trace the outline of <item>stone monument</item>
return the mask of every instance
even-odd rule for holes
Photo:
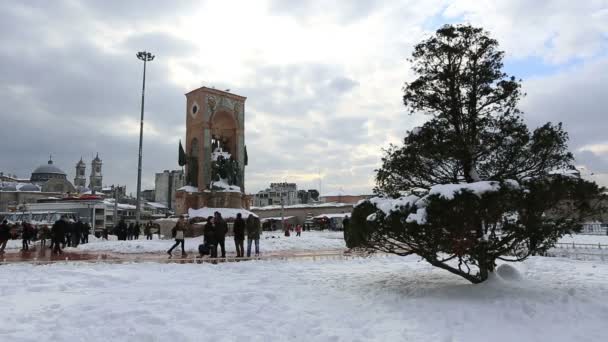
[[[248,208],[250,202],[245,194],[245,167],[247,163],[247,153],[245,144],[244,125],[244,105],[246,98],[229,92],[205,87],[201,87],[186,94],[186,131],[185,150],[180,141],[179,152],[179,165],[185,167],[186,186],[178,190],[176,194],[176,214],[187,213],[189,208],[197,209],[205,207],[218,208]]]

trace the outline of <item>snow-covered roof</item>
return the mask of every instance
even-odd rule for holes
[[[282,219],[281,217],[269,217],[261,219],[261,222],[272,221],[281,221]],[[284,221],[287,220],[294,218],[294,216],[284,216],[283,219]]]
[[[127,210],[135,210],[137,206],[129,204],[118,203],[117,206],[118,209]],[[103,201],[105,202],[104,203],[109,206],[114,206],[114,200],[112,199],[107,199]]]
[[[334,191],[325,193],[320,195],[319,197],[333,197],[352,196],[360,196],[362,195],[347,192],[342,190],[337,190],[339,191]]]
[[[328,203],[310,204],[303,204],[289,205],[285,205],[283,208],[287,209],[308,208],[312,208],[335,207],[348,207],[353,205],[348,203],[326,202]],[[257,207],[252,207],[251,210],[274,210],[279,209],[282,207],[279,205],[269,205],[271,206]]]
[[[210,216],[214,216],[214,212],[219,212],[224,219],[231,218],[236,218],[237,214],[240,213],[244,219],[248,217],[251,213],[254,217],[259,217],[254,213],[245,209],[227,208],[215,208],[203,207],[205,208],[195,209],[189,208],[188,211],[189,218],[200,217],[206,218]]]
[[[164,204],[156,202],[146,202],[146,206],[147,205],[151,207],[159,209],[163,209],[168,208]]]
[[[350,217],[351,215],[351,213],[331,213],[327,214],[323,214],[315,216],[314,218],[339,218]]]
[[[182,187],[176,190],[178,191],[182,191],[186,192],[191,193],[199,192],[198,188],[193,186],[187,185]]]

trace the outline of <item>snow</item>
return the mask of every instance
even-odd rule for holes
[[[320,195],[319,198],[334,197],[343,197],[341,196],[350,197],[357,197],[361,195],[351,193],[341,190],[337,190],[339,191],[328,192]]]
[[[159,209],[163,209],[167,208],[165,204],[154,202],[146,202],[146,205],[150,206],[150,207]]]
[[[199,217],[206,218],[210,216],[214,216],[214,212],[219,212],[224,219],[232,218],[236,218],[237,214],[240,213],[245,220],[249,215],[253,215],[255,217],[259,217],[254,213],[245,209],[225,208],[216,208],[204,207],[199,209],[195,209],[189,208],[188,213],[189,218]]]
[[[289,205],[285,205],[283,208],[287,209],[292,208],[292,209],[303,208],[312,208],[335,207],[351,207],[353,204],[344,203],[330,202],[326,202],[327,203],[304,204]],[[251,207],[252,210],[274,210],[282,208],[280,205],[268,205],[270,206],[258,207]]]
[[[8,264],[0,267],[0,293],[2,300],[0,335],[4,341],[274,341],[497,341],[606,341],[606,320],[608,309],[608,264],[536,257],[516,266],[523,279],[514,281],[496,275],[484,284],[473,285],[454,275],[421,262],[416,258],[390,256],[347,260],[246,262],[217,264],[95,264],[60,263],[51,265]]]
[[[415,204],[415,203],[421,199],[417,196],[413,195],[408,195],[410,196],[405,196],[394,199],[385,197],[376,197],[369,199],[370,202],[387,215],[391,212],[398,209],[403,206],[411,206]]]
[[[427,223],[427,215],[426,208],[418,208],[416,212],[414,213],[409,214],[406,220],[407,223],[411,223],[415,222],[420,225],[423,225]]]
[[[117,206],[118,209],[127,210],[135,210],[137,206],[133,205],[124,203],[118,203]],[[105,199],[104,202],[107,206],[112,207],[114,206],[114,199]]]
[[[608,236],[604,235],[592,235],[574,234],[572,235],[566,235],[559,239],[558,243],[566,243],[587,244],[595,244],[608,245]]]
[[[285,216],[283,217],[269,217],[263,218],[262,217],[261,222],[272,221],[279,221],[283,220],[284,221],[294,218],[294,216]]]
[[[217,148],[212,152],[211,157],[212,161],[217,161],[217,160],[220,156],[227,160],[229,160],[231,156],[232,155],[228,152],[223,151],[221,148]]]
[[[352,215],[349,213],[329,213],[327,214],[323,214],[315,216],[314,218],[319,218],[317,219],[326,218],[330,219],[333,218],[340,218],[349,217]]]
[[[500,188],[500,183],[496,181],[480,181],[478,182],[469,183],[451,184],[441,184],[435,185],[430,188],[429,195],[438,195],[448,200],[452,200],[456,194],[465,190],[471,191],[479,197],[485,193],[498,191]]]
[[[223,189],[219,191],[230,192],[241,192],[241,190],[239,186],[231,185],[229,185],[227,181],[225,179],[221,179],[220,181],[215,182],[211,182],[211,187],[212,189],[216,188]]]
[[[176,190],[178,191],[182,191],[190,193],[194,193],[199,192],[198,188],[193,186],[187,185],[188,186],[184,186]]]

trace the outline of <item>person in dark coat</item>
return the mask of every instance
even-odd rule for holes
[[[90,232],[90,228],[91,228],[87,221],[87,223],[80,222],[82,223],[81,229],[82,229],[80,233],[81,237],[81,243],[83,244],[88,243],[88,239]]]
[[[227,233],[228,229],[227,224],[222,217],[220,213],[216,211],[214,215],[215,235],[217,243],[221,249],[221,257],[224,258],[226,257],[225,244],[225,237]]]
[[[84,230],[83,226],[85,225],[83,223],[79,218],[76,223],[73,224],[72,243],[72,247],[77,247],[80,242],[81,238],[82,231]]]
[[[134,227],[134,223],[132,222],[128,225],[127,232],[127,240],[132,240],[133,238]]]
[[[51,230],[52,237],[53,251],[54,254],[62,254],[61,246],[65,241],[65,235],[68,228],[69,224],[65,215],[63,215],[59,220],[55,222]]]
[[[140,233],[140,224],[138,223],[137,222],[134,226],[132,234],[133,234],[133,239],[138,240]]]
[[[65,223],[66,223],[64,231],[64,238],[62,242],[62,248],[66,248],[66,244],[69,248],[71,245],[71,235],[73,229],[73,225],[66,216],[65,219]]]
[[[247,253],[247,257],[251,257],[251,250],[252,242],[255,242],[255,256],[259,255],[259,248],[260,230],[260,225],[259,220],[250,214],[247,219],[246,224],[247,238],[248,244]]]
[[[146,240],[152,240],[151,227],[151,223],[149,222],[145,224],[144,229],[144,235],[146,236]]]
[[[10,238],[10,228],[8,224],[8,222],[5,218],[0,226],[0,254],[3,254],[6,247],[7,243]]]
[[[213,216],[208,216],[207,220],[203,230],[204,240],[204,244],[207,245],[210,251],[210,258],[217,258],[217,242],[215,236],[215,227],[213,223]]]
[[[343,220],[342,222],[343,230],[343,236],[347,246],[348,247],[350,248],[350,240],[349,242],[350,236],[350,221],[348,216],[346,215]]]
[[[126,240],[127,229],[128,229],[126,222],[125,223],[124,218],[121,218],[121,219],[116,227],[116,233],[118,240]]]
[[[237,255],[237,257],[244,257],[244,250],[245,228],[245,222],[242,218],[241,213],[238,213],[233,225],[234,231],[234,238]]]
[[[33,228],[28,222],[24,221],[23,223],[22,221],[22,251],[28,251],[29,249],[29,240],[31,239],[31,235],[33,232]]]

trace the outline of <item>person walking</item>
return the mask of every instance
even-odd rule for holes
[[[260,225],[259,220],[255,218],[251,213],[247,219],[246,223],[247,239],[247,257],[251,257],[251,250],[252,242],[255,242],[255,255],[258,257],[259,253]]]
[[[301,236],[302,228],[302,227],[299,223],[296,227],[295,232],[296,230],[296,237],[300,237]]]
[[[28,251],[29,249],[29,240],[33,231],[33,227],[26,221],[22,221],[22,247],[21,251]]]
[[[3,254],[10,236],[10,228],[8,224],[8,222],[5,218],[0,226],[0,254]]]
[[[208,216],[207,220],[203,230],[204,240],[204,244],[207,245],[210,251],[210,258],[217,258],[217,242],[215,236],[215,226],[213,222],[213,216]]]
[[[179,219],[175,226],[172,230],[172,234],[175,239],[175,243],[167,252],[171,258],[172,254],[172,252],[180,243],[181,245],[182,252],[182,256],[184,259],[187,255],[185,251],[184,238],[184,233],[186,226],[186,225],[183,214]]]
[[[40,241],[41,250],[46,247],[46,240],[51,238],[50,233],[50,231],[47,225],[43,225],[39,230],[39,233],[38,233]]]
[[[245,226],[245,222],[242,217],[241,213],[238,213],[233,225],[234,231],[234,238],[237,255],[237,258],[245,257],[244,252]]]
[[[66,231],[68,230],[68,226],[67,217],[63,214],[60,219],[61,220],[56,221],[53,226],[51,230],[52,237],[53,253],[56,254],[62,254],[62,249],[61,245],[64,244]]]
[[[224,258],[226,257],[225,244],[225,237],[227,233],[228,229],[227,224],[222,217],[220,213],[216,211],[214,214],[214,221],[216,241],[221,249],[221,257]]]

